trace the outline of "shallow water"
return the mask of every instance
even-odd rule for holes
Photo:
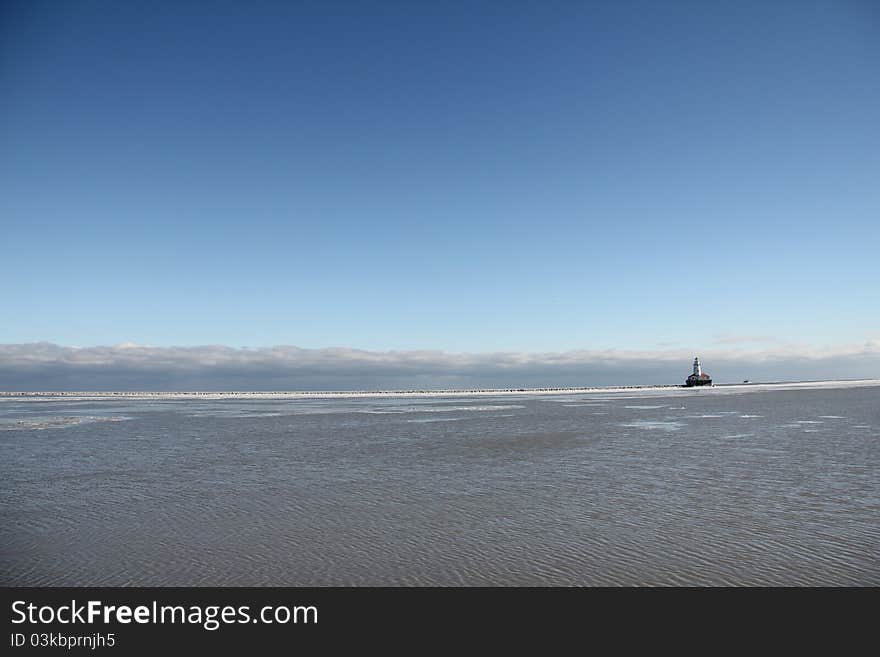
[[[723,389],[496,397],[180,401],[9,399],[0,401],[0,583],[32,585],[447,585],[880,584],[880,387],[727,392]]]

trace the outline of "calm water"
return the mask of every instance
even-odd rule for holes
[[[265,401],[104,401],[96,402],[0,400],[0,583],[32,585],[449,585],[880,584],[880,387],[737,392],[721,389],[634,393],[452,398]]]

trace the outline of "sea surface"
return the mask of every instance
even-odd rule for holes
[[[844,389],[760,390],[722,388],[585,394],[274,400],[0,399],[0,585],[880,585],[880,386]]]

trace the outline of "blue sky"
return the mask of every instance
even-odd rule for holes
[[[454,352],[705,349],[742,346],[861,344],[880,335],[880,14],[872,2],[231,3],[5,2],[0,10],[0,230],[2,238],[0,343],[112,344],[343,347],[370,350],[434,349]]]

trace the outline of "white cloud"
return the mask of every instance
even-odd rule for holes
[[[771,336],[757,335],[738,335],[723,334],[716,335],[715,344],[771,344],[780,342],[778,339]]]
[[[698,351],[693,349],[631,350],[583,350],[543,353],[516,352],[460,353],[426,350],[398,351],[371,351],[348,348],[305,349],[294,346],[236,348],[220,345],[184,347],[153,347],[127,342],[113,346],[69,347],[46,343],[0,345],[0,389],[83,389],[99,386],[103,389],[160,386],[227,387],[309,389],[326,388],[445,387],[452,385],[522,386],[677,382],[688,370],[695,353],[718,380],[756,379],[851,378],[880,376],[880,338],[857,344],[818,346],[799,344],[778,344],[760,349],[729,347]]]
[[[183,347],[150,347],[128,342],[113,346],[69,347],[46,343],[12,344],[0,345],[0,366],[24,368],[48,364],[82,366],[126,365],[131,366],[160,366],[173,368],[214,367],[233,365],[323,366],[354,365],[407,367],[420,366],[457,368],[490,365],[495,367],[552,366],[628,363],[648,361],[661,362],[687,361],[697,352],[693,349],[671,349],[648,351],[618,350],[576,350],[564,352],[521,352],[453,353],[435,350],[390,351],[370,351],[342,347],[318,349],[307,349],[284,345],[255,348],[236,348],[219,345]],[[736,348],[705,350],[699,352],[704,360],[738,360],[761,362],[785,359],[818,359],[880,354],[880,340],[874,339],[862,343],[817,347],[794,343],[756,350]]]

